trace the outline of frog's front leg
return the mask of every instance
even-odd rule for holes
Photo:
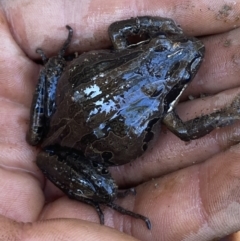
[[[231,124],[235,121],[240,119],[240,108],[239,110],[240,102],[240,96],[237,96],[230,105],[223,109],[210,114],[201,116],[191,120],[183,122],[174,110],[166,114],[163,119],[163,123],[167,126],[170,131],[172,132],[182,140],[187,141],[197,139],[204,136],[209,133],[216,128],[221,127],[227,126]]]
[[[55,110],[55,103],[56,89],[58,81],[64,69],[66,62],[63,57],[67,48],[69,45],[72,38],[73,33],[72,29],[68,26],[66,26],[69,32],[68,37],[58,54],[58,56],[47,59],[42,49],[38,49],[37,51],[41,56],[45,67],[41,71],[39,77],[38,82],[33,98],[31,109],[30,128],[27,135],[27,141],[32,145],[37,145],[42,139],[48,128],[49,120],[52,114]]]
[[[81,201],[94,206],[99,216],[101,225],[104,223],[104,216],[99,205],[100,204],[104,204],[114,209],[123,214],[132,216],[132,217],[144,220],[148,228],[151,229],[151,224],[148,218],[125,209],[113,203],[118,194],[118,188],[104,164],[91,161],[84,157],[81,152],[76,151],[72,149],[59,147],[49,147],[44,151],[40,152],[37,157],[37,164],[47,178],[63,191],[67,196],[75,200]]]
[[[183,34],[182,30],[178,27],[172,19],[157,17],[142,16],[144,17],[131,18],[131,19],[119,21],[111,24],[108,30],[110,38],[115,49],[124,49],[147,42],[152,38],[161,35],[165,36],[168,35],[175,35],[175,34],[179,35]],[[138,36],[139,40],[135,43],[131,43],[130,38],[132,36]]]

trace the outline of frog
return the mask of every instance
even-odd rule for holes
[[[230,124],[234,118],[221,111],[198,117],[188,121],[182,121],[175,110],[180,98],[197,73],[204,58],[205,46],[198,38],[185,35],[181,27],[169,18],[146,16],[141,16],[112,23],[108,29],[109,37],[112,44],[112,48],[100,50],[95,50],[83,53],[69,61],[65,60],[65,54],[71,42],[73,35],[73,29],[67,24],[68,36],[57,56],[47,58],[42,49],[37,49],[37,53],[41,56],[44,66],[40,72],[38,82],[33,98],[31,109],[29,129],[27,136],[28,143],[33,146],[40,145],[41,149],[36,158],[36,163],[45,176],[70,198],[92,205],[97,211],[101,224],[104,224],[104,216],[101,206],[105,205],[121,213],[144,221],[148,229],[151,229],[151,223],[149,218],[121,207],[114,202],[118,198],[128,195],[130,190],[120,190],[108,170],[110,166],[121,165],[131,162],[144,154],[160,138],[160,129],[163,124],[174,134],[184,141],[194,140],[207,134],[216,128]]]

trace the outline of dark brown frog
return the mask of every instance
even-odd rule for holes
[[[101,223],[104,223],[104,217],[99,204],[104,204],[122,213],[144,220],[150,230],[151,226],[149,219],[141,215],[128,211],[113,203],[119,192],[117,186],[108,171],[108,166],[124,164],[133,160],[144,153],[148,148],[159,136],[161,123],[165,124],[171,131],[185,141],[198,138],[208,133],[216,127],[229,124],[230,119],[219,120],[221,112],[199,118],[183,123],[174,110],[181,95],[195,75],[203,59],[204,53],[204,46],[201,41],[193,37],[187,37],[182,31],[171,19],[156,17],[139,17],[113,23],[109,28],[109,35],[113,45],[113,50],[101,50],[84,53],[67,64],[63,57],[72,37],[73,30],[68,26],[69,36],[57,57],[47,59],[42,50],[38,50],[45,64],[44,68],[41,72],[33,101],[31,112],[31,123],[27,141],[32,145],[41,144],[43,150],[38,154],[37,164],[46,176],[50,180],[71,198],[85,202],[94,206],[99,214]]]

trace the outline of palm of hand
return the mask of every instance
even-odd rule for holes
[[[117,213],[107,208],[104,210],[106,225],[114,227],[142,240],[180,240],[184,237],[193,237],[192,240],[206,240],[202,237],[210,239],[230,233],[239,229],[239,183],[238,145],[228,148],[239,141],[238,124],[229,127],[220,129],[199,140],[191,142],[187,145],[170,133],[163,131],[162,136],[151,151],[133,163],[122,166],[111,168],[113,174],[120,186],[138,185],[136,197],[130,196],[117,202],[124,207],[147,216],[151,219],[153,226],[152,232],[147,230],[142,222]],[[50,239],[56,235],[63,237],[67,235],[73,239],[92,234],[92,239],[100,236],[107,239],[124,240],[133,238],[100,225],[80,220],[98,222],[98,217],[95,211],[90,206],[68,199],[49,182],[44,183],[44,179],[34,162],[37,151],[26,143],[25,138],[28,125],[30,103],[40,68],[32,59],[36,59],[35,48],[40,47],[53,52],[47,54],[55,54],[65,37],[65,28],[66,22],[58,23],[58,18],[53,18],[54,25],[39,22],[37,32],[31,18],[36,15],[26,7],[24,16],[28,21],[25,25],[14,17],[16,13],[14,8],[9,8],[12,3],[2,6],[8,13],[8,21],[1,12],[1,68],[0,83],[1,137],[1,204],[2,226],[14,231],[24,230],[24,234],[32,237],[45,235]],[[216,96],[183,103],[179,106],[178,112],[186,119],[201,113],[203,104],[205,109],[223,105],[234,95],[239,94],[238,71],[236,67],[239,45],[238,29],[230,32],[203,38],[207,50],[205,61],[187,94],[212,93]],[[89,38],[83,39],[81,46],[73,45],[72,51],[77,50],[89,49]],[[20,222],[35,222],[34,226],[23,229],[21,225],[15,225],[10,219]],[[90,31],[82,25],[81,30],[77,32],[75,39],[80,39]],[[99,43],[108,37],[102,32],[103,36],[96,36],[99,41],[92,40],[93,43]],[[226,47],[224,44],[227,38],[237,39]],[[223,47],[215,49],[216,44],[220,42]],[[50,40],[43,44],[46,35]],[[40,222],[36,221],[49,219],[49,221]],[[23,12],[23,8],[19,7],[18,11]],[[220,27],[216,24],[216,33]],[[95,46],[91,48],[106,47],[104,46]],[[146,183],[142,183],[146,180],[152,180]],[[45,197],[48,202],[45,206]],[[100,25],[99,29],[106,27]],[[205,28],[204,33],[209,34]],[[164,177],[162,175],[172,172]],[[51,40],[57,36],[57,40]],[[224,56],[220,60],[219,55]],[[225,224],[227,219],[228,228]],[[61,34],[59,38],[59,27]],[[185,113],[186,108],[189,113]],[[225,81],[227,75],[228,81]]]

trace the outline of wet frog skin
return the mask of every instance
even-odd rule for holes
[[[165,124],[171,131],[184,141],[198,138],[205,135],[218,126],[223,126],[232,122],[234,118],[220,111],[185,122],[180,119],[174,109],[181,95],[195,75],[201,64],[204,54],[204,46],[201,41],[193,37],[187,37],[179,27],[171,19],[145,16],[116,22],[109,26],[109,35],[113,45],[113,50],[101,50],[84,53],[67,64],[63,57],[72,37],[73,31],[68,25],[69,36],[57,56],[48,59],[42,50],[37,50],[44,62],[44,67],[40,74],[31,109],[30,128],[26,138],[31,145],[41,144],[42,150],[37,157],[37,164],[47,178],[71,198],[90,204],[96,208],[102,224],[104,223],[104,217],[99,204],[104,204],[122,213],[144,220],[149,230],[151,226],[149,219],[141,215],[129,211],[115,204],[114,201],[118,195],[124,196],[124,192],[119,191],[107,168],[112,165],[119,165],[127,163],[142,155],[159,136],[161,123]]]

